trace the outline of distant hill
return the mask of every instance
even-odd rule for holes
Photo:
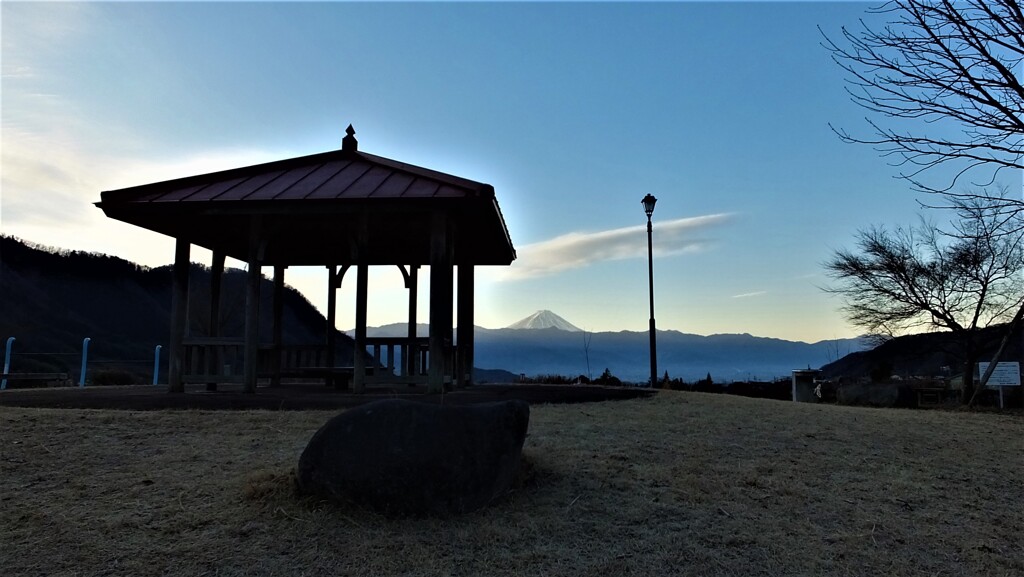
[[[154,347],[160,343],[166,350],[170,333],[171,267],[148,268],[111,256],[33,246],[11,237],[0,237],[0,339],[16,336],[11,370],[17,372],[77,372],[83,337],[90,337],[90,367],[112,367],[143,374],[151,374]],[[284,297],[283,337],[286,344],[322,343],[327,325],[323,315],[298,291],[286,286]],[[240,336],[244,334],[245,271],[228,268],[222,282],[221,335]],[[190,272],[190,327],[195,335],[208,334],[210,270],[193,263]],[[260,333],[263,341],[270,341],[272,281],[264,278],[261,292]],[[351,339],[339,331],[337,358],[351,358],[353,349]]]
[[[500,369],[529,376],[550,374],[597,377],[607,368],[615,375],[626,381],[645,382],[649,379],[649,336],[647,332],[590,332],[563,330],[551,327],[525,330],[518,328],[488,329],[476,326],[474,364],[478,367]],[[670,331],[658,331],[658,363],[660,376],[667,370],[671,377],[692,381],[703,378],[709,373],[718,382],[737,380],[768,380],[791,375],[791,370],[810,367],[816,368],[865,347],[861,339],[844,339],[807,343],[737,334],[703,336]],[[398,323],[368,328],[369,336],[403,336],[407,334],[407,324]],[[420,336],[427,336],[428,325],[419,324],[417,330]]]
[[[626,381],[645,382],[649,379],[649,333],[628,331],[591,333],[559,330],[553,328],[530,330],[501,329],[493,330],[477,328],[475,360],[478,366],[496,367],[527,375],[550,374],[599,376],[606,367],[616,376]],[[810,344],[741,334],[701,336],[668,330],[657,332],[659,378],[667,371],[670,377],[692,381],[703,378],[709,373],[718,382],[737,380],[769,380],[775,377],[789,376],[794,369],[820,366],[864,345],[857,339],[843,339]]]
[[[877,371],[903,377],[914,376],[954,376],[962,373],[964,360],[957,342],[949,332],[934,332],[902,336],[889,340],[874,348],[849,354],[838,360],[821,367],[823,378],[845,377],[856,378],[869,377]],[[979,330],[979,340],[983,354],[981,361],[988,360],[995,352],[1004,336],[1005,324]],[[1004,354],[1004,360],[1017,360],[1022,358],[1024,347],[1021,343],[1021,333],[1019,329]]]
[[[9,335],[15,338],[12,372],[77,372],[83,338],[90,337],[90,367],[116,368],[149,375],[155,345],[168,346],[172,267],[147,268],[116,257],[34,246],[11,237],[0,236],[0,347]],[[710,373],[715,381],[760,380],[788,376],[794,368],[821,368],[824,376],[866,377],[879,369],[903,376],[959,375],[963,361],[950,333],[927,333],[896,338],[868,351],[861,339],[841,339],[808,343],[738,334],[702,336],[672,331],[658,331],[658,373],[693,381]],[[606,368],[625,381],[644,382],[648,379],[648,333],[627,331],[588,333],[550,311],[540,311],[504,329],[475,328],[478,381],[510,380],[521,373],[530,376],[549,374],[598,376]],[[284,308],[284,341],[288,344],[322,343],[327,323],[322,314],[298,292],[286,286]],[[246,272],[229,268],[223,278],[222,335],[243,335]],[[194,335],[204,335],[208,329],[210,272],[194,263],[190,270],[190,324]],[[269,342],[272,282],[264,278],[261,294],[260,332],[263,341]],[[1000,343],[1004,326],[982,330],[983,348],[989,357]],[[406,336],[407,326],[402,323],[367,329],[370,336]],[[354,344],[344,333],[337,332],[337,359],[351,358]],[[1017,339],[1007,357],[1020,358],[1024,348]],[[418,335],[427,335],[427,325],[418,325]]]
[[[474,382],[478,384],[497,383],[512,383],[518,381],[518,375],[499,369],[485,369],[475,368],[473,374]]]

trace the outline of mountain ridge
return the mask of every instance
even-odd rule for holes
[[[5,298],[0,301],[0,336],[16,336],[13,371],[30,372],[66,372],[80,353],[82,338],[91,337],[90,357],[103,362],[125,359],[131,372],[150,372],[154,344],[165,344],[169,334],[171,267],[147,268],[113,256],[45,248],[0,235],[0,290]],[[549,327],[528,329],[476,327],[475,367],[534,376],[548,374],[595,377],[606,368],[623,380],[645,383],[649,375],[649,343],[647,331],[592,332]],[[693,381],[710,373],[718,380],[788,377],[792,369],[821,366],[861,347],[852,338],[810,343],[741,334],[694,335],[671,329],[658,331],[659,372]],[[326,326],[323,316],[302,294],[286,288],[285,343],[321,342]],[[222,334],[241,334],[245,275],[242,271],[227,270],[223,281]],[[190,269],[192,304],[189,311],[194,336],[204,334],[208,320],[209,270],[195,263]],[[261,335],[269,335],[271,280],[264,278],[261,302]],[[405,336],[409,328],[403,323],[368,328],[369,336]],[[339,346],[348,347],[338,358],[352,355],[350,338],[338,338]],[[419,324],[418,333],[425,337],[428,326]],[[38,356],[40,351],[52,352],[51,356]]]
[[[492,329],[476,326],[474,332],[475,345],[474,364],[478,367],[500,369],[529,376],[550,374],[595,377],[606,368],[621,379],[644,383],[649,377],[649,335],[647,331],[576,332],[549,328],[527,330],[507,328]],[[864,349],[862,339],[835,339],[809,343],[778,338],[726,333],[704,336],[669,329],[657,331],[659,373],[691,380],[703,378],[709,373],[720,379],[763,380],[789,376],[794,369],[817,368],[834,361],[848,353]],[[367,328],[368,336],[406,336],[408,328],[404,322]],[[427,336],[428,324],[417,324],[417,335]]]
[[[857,342],[867,337],[860,337],[829,339],[814,341],[791,340],[778,337],[765,336],[748,333],[714,333],[707,335],[683,332],[676,329],[657,329],[657,334],[676,334],[685,336],[705,338],[747,337],[755,339],[764,339],[790,343],[800,343],[810,345],[821,345],[831,343],[838,343],[842,344]],[[367,327],[368,336],[407,336],[407,323],[400,322]],[[607,331],[591,331],[580,329],[580,333],[591,334],[600,334],[604,333],[619,334],[625,333],[639,335],[648,335],[648,331],[624,329]],[[429,323],[417,323],[417,336],[428,337]],[[479,325],[474,325],[475,331],[498,331],[509,330],[509,327],[490,328]],[[355,328],[345,329],[345,333],[353,333]]]

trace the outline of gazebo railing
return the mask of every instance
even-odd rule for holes
[[[183,380],[188,383],[242,383],[244,376],[245,346],[244,339],[229,337],[191,337],[184,340],[184,371]],[[327,365],[327,348],[323,345],[289,345],[281,347],[277,357],[274,345],[261,344],[258,351],[257,368],[258,375],[262,378],[273,377],[277,371],[286,376],[301,376],[301,369],[312,367],[323,367]],[[280,365],[275,365],[275,357],[280,359]]]
[[[187,383],[242,383],[244,374],[244,340],[240,338],[210,337],[189,337],[183,341],[183,381]]]
[[[425,337],[419,337],[411,339],[404,337],[370,337],[366,338],[367,350],[373,358],[372,366],[381,368],[368,378],[366,382],[406,382],[412,384],[426,381],[428,362],[429,339]]]
[[[279,354],[280,364],[279,368],[282,374],[288,376],[300,375],[302,370],[313,367],[326,367],[330,364],[328,360],[328,349],[325,345],[285,345],[280,347]],[[258,371],[261,376],[272,376],[278,368],[274,363],[275,355],[275,346],[265,344],[260,346]]]
[[[366,339],[366,349],[373,360],[367,364],[366,383],[426,383],[429,364],[429,339],[425,337],[410,339],[403,337],[371,337]],[[189,383],[241,383],[244,376],[244,339],[229,337],[189,337],[184,340],[183,381]],[[261,344],[259,348],[258,373],[261,378],[273,377],[279,371],[280,376],[291,377],[305,376],[313,369],[351,369],[351,360],[329,363],[327,346],[321,345],[285,345],[276,350],[273,345]],[[454,358],[448,358],[445,366],[450,366]],[[454,357],[454,349],[447,356]]]

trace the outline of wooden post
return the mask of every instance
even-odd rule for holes
[[[337,295],[336,295],[338,280],[337,269],[335,265],[331,265],[327,267],[328,269],[328,299],[325,337],[326,355],[325,362],[326,366],[333,368],[335,365],[335,350],[336,304]],[[325,377],[325,385],[331,386],[333,378],[329,375]]]
[[[283,316],[284,281],[285,267],[281,265],[274,265],[274,272],[273,290],[272,299],[272,330],[273,352],[271,386],[281,386],[281,361],[283,349],[283,328],[282,324]]]
[[[184,393],[184,385],[182,377],[184,350],[184,338],[187,322],[187,317],[190,257],[190,244],[186,239],[176,238],[172,285],[171,320],[169,355],[169,392],[176,393]]]
[[[259,238],[259,220],[254,220],[251,225],[249,244],[247,288],[246,298],[244,360],[244,392],[252,394],[256,392],[258,373],[259,325],[259,309],[261,276],[261,242]]]
[[[220,336],[220,310],[223,274],[225,263],[225,253],[215,250],[212,254],[210,296],[210,315],[208,337],[215,338]],[[207,374],[212,375],[219,375],[221,371],[221,347],[212,347],[206,352],[207,364]],[[206,384],[207,391],[216,391],[218,383],[214,380]]]
[[[418,372],[418,364],[419,350],[415,339],[418,339],[417,322],[418,284],[418,273],[419,265],[410,265],[409,275],[406,280],[409,291],[409,303],[408,310],[409,316],[407,336],[409,343],[403,359],[406,365],[407,374],[411,377],[416,377]]]
[[[440,393],[444,391],[447,373],[448,357],[451,347],[452,319],[452,256],[449,227],[446,215],[439,212],[434,214],[431,241],[430,302],[428,393]]]
[[[368,266],[360,263],[357,267],[356,312],[356,320],[354,344],[354,354],[353,365],[354,369],[353,382],[353,389],[356,394],[364,392],[366,373],[366,339],[368,284]]]
[[[210,315],[210,324],[209,337],[220,337],[220,315],[222,284],[226,255],[222,252],[214,251],[212,256],[211,271],[211,292]]]
[[[458,386],[467,386],[472,384],[473,380],[474,348],[474,265],[460,264],[458,268],[458,287],[457,324],[458,328],[457,343],[458,357],[457,380]]]

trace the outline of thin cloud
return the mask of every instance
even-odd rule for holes
[[[93,177],[95,170],[91,167],[100,165],[91,163],[81,154],[67,146],[65,141],[59,137],[47,138],[21,130],[5,127],[5,140],[0,160],[3,170],[0,180],[3,187],[2,203],[5,226],[25,222],[46,222],[56,226],[80,220],[90,201],[97,200],[99,190],[98,183]]]
[[[569,270],[582,268],[599,262],[647,257],[646,224],[589,233],[574,232],[548,240],[524,246],[517,250],[519,258],[499,276],[501,280],[518,280],[556,274]],[[705,231],[720,226],[731,219],[731,214],[724,213],[657,222],[653,249],[656,256],[667,256],[704,250],[710,242],[700,236]]]
[[[730,298],[738,299],[749,298],[761,296],[767,294],[767,291],[754,291],[756,292],[751,292],[734,295]]]
[[[236,150],[207,150],[184,157],[153,159],[111,155],[89,150],[67,136],[41,131],[36,133],[5,127],[5,139],[0,158],[3,169],[0,179],[3,188],[2,205],[5,226],[16,224],[46,224],[56,226],[83,221],[86,215],[97,210],[91,204],[99,200],[101,191],[239,167],[287,157],[287,152],[254,149]]]
[[[33,69],[29,66],[24,66],[4,65],[2,69],[2,77],[6,79],[18,79],[33,78],[35,75]]]

